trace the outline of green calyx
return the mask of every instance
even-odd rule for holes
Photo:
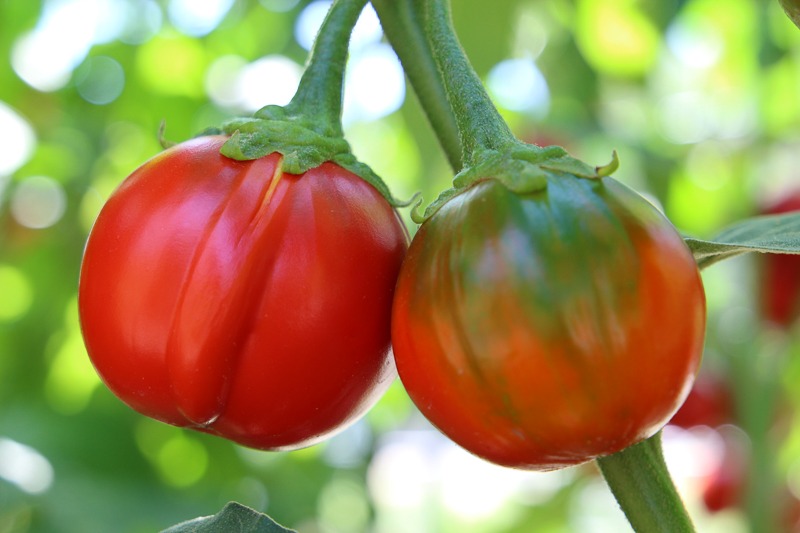
[[[303,74],[296,93],[290,103],[285,106],[268,105],[255,113],[253,117],[239,118],[224,123],[221,127],[207,130],[201,134],[223,134],[231,136],[221,149],[223,156],[242,161],[257,159],[276,152],[282,155],[282,172],[299,175],[328,161],[332,162],[360,177],[372,185],[396,208],[409,204],[395,199],[383,181],[367,165],[357,161],[344,137],[341,122],[342,91],[350,34],[368,0],[334,0],[328,13],[316,37],[307,68]]]
[[[284,107],[271,105],[263,108],[250,117],[237,118],[224,123],[220,128],[207,130],[202,134],[223,134],[231,136],[219,151],[225,156],[240,161],[257,159],[276,152],[282,155],[282,172],[299,175],[328,161],[333,162],[365,180],[378,190],[394,207],[400,207],[410,204],[394,198],[383,180],[367,165],[358,161],[351,151],[349,144],[337,128],[324,128],[324,121],[315,121],[301,113],[293,113],[290,106]]]
[[[556,146],[541,147],[528,144],[514,139],[501,149],[484,148],[476,150],[472,155],[473,164],[465,168],[455,176],[452,188],[445,191],[425,209],[424,213],[420,213],[421,201],[416,203],[411,214],[412,220],[420,225],[436,213],[447,201],[467,190],[477,183],[491,179],[498,181],[515,194],[534,194],[546,190],[548,179],[567,175],[587,179],[598,179],[612,174],[619,166],[617,154],[613,153],[611,162],[604,166],[593,167],[569,155],[563,148]]]
[[[283,169],[287,173],[300,174],[344,153],[350,153],[349,143],[342,137],[318,132],[301,116],[290,116],[283,107],[269,106],[260,110],[251,118],[240,118],[229,121],[222,125],[221,131],[231,137],[220,150],[222,154],[235,160],[250,160],[259,158],[278,151],[284,156]]]

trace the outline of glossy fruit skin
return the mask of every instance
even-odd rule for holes
[[[165,422],[222,436],[249,447],[272,450],[292,449],[312,445],[355,421],[380,397],[396,375],[390,351],[390,314],[394,283],[408,244],[407,231],[397,213],[373,186],[331,162],[298,175],[279,173],[279,153],[245,163],[226,158],[218,152],[226,137],[214,136],[192,140],[167,150],[148,161],[121,184],[99,214],[87,242],[80,275],[79,307],[82,330],[89,355],[102,380],[120,399],[139,412]]]
[[[467,450],[496,464],[524,469],[551,470],[611,454],[653,435],[670,419],[688,393],[701,358],[705,319],[705,298],[698,269],[689,250],[669,222],[648,202],[613,179],[592,180],[567,176],[549,179],[546,192],[517,196],[495,180],[482,181],[450,200],[418,229],[403,265],[394,300],[392,335],[395,358],[401,380],[418,408],[437,428]]]
[[[781,328],[787,328],[791,327],[800,314],[800,255],[782,254],[762,254],[759,258],[761,262],[760,279],[760,294],[761,312],[763,319]],[[800,190],[788,194],[762,209],[762,214],[769,215],[800,211]]]

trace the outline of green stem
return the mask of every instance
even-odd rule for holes
[[[317,125],[317,131],[324,135],[339,137],[343,135],[341,122],[342,92],[350,35],[367,0],[336,0],[332,5],[318,33],[313,46],[308,64],[302,76],[296,93],[291,101],[286,107],[286,111],[291,115],[297,114],[310,119]]]
[[[675,488],[666,466],[661,447],[660,432],[653,437],[615,454],[597,459],[598,464],[610,488],[634,530],[640,533],[691,533],[695,531],[690,518]]]
[[[257,111],[253,116],[233,119],[210,131],[231,136],[220,149],[221,154],[232,159],[242,161],[254,160],[276,152],[282,155],[281,168],[284,173],[299,175],[326,162],[332,162],[360,177],[372,185],[394,206],[404,205],[393,197],[384,182],[367,166],[356,159],[344,137],[341,119],[343,86],[350,36],[367,0],[334,0],[316,37],[309,60],[294,97],[287,106],[268,105]]]
[[[423,30],[422,11],[414,6],[414,0],[371,0],[379,17],[385,35],[398,56],[405,72],[453,170],[457,172],[462,168],[462,158],[458,129],[445,92],[444,81],[433,58],[432,50]]]
[[[443,79],[447,96],[454,113],[461,141],[464,166],[468,167],[476,163],[476,158],[483,150],[499,150],[517,141],[492,102],[480,79],[470,64],[457,38],[453,26],[449,0],[417,0],[418,5],[423,5],[425,29],[436,62]]]

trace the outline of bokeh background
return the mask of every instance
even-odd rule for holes
[[[547,474],[512,471],[486,464],[447,442],[420,417],[397,382],[366,418],[327,443],[292,453],[265,453],[244,449],[217,438],[173,428],[132,413],[100,384],[83,349],[76,309],[76,288],[83,243],[104,200],[135,167],[159,151],[158,129],[163,120],[168,140],[181,141],[232,116],[251,113],[265,104],[285,104],[294,91],[315,32],[329,4],[320,0],[0,0],[0,533],[154,532],[195,516],[214,514],[230,499],[251,506],[304,533],[409,532],[618,532],[631,530],[592,464]],[[623,164],[616,176],[649,197],[684,233],[707,238],[729,223],[751,215],[800,184],[800,33],[772,0],[453,0],[454,19],[465,49],[511,127],[528,142],[562,145],[589,164],[605,164],[616,148]],[[800,494],[800,376],[795,331],[766,324],[759,307],[760,259],[743,257],[713,266],[704,274],[709,302],[709,333],[703,371],[722,377],[734,392],[733,414],[718,427],[666,428],[664,438],[669,465],[700,531],[758,531],[759,493],[786,504],[775,531],[793,531],[791,507]],[[372,11],[367,9],[355,32],[345,91],[344,124],[355,154],[382,175],[397,197],[407,198],[419,190],[429,202],[453,177]],[[722,464],[726,473],[745,472],[743,494],[713,513],[703,497]]]

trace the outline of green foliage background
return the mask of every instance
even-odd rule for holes
[[[387,506],[376,495],[373,455],[383,445],[419,435],[435,449],[444,445],[422,421],[397,383],[365,421],[331,442],[298,452],[268,454],[243,449],[213,437],[183,431],[143,418],[119,402],[98,381],[82,347],[76,309],[76,287],[83,243],[102,202],[133,169],[160,150],[157,131],[165,120],[167,139],[181,141],[237,112],[213,102],[206,91],[210,70],[220,58],[234,54],[246,63],[276,53],[303,64],[306,52],[294,39],[295,20],[308,2],[284,2],[237,0],[217,28],[200,38],[182,34],[165,15],[157,31],[133,45],[118,37],[94,45],[63,86],[50,92],[34,89],[21,79],[11,62],[16,50],[40,21],[44,9],[60,1],[0,0],[0,101],[25,120],[36,134],[32,153],[8,175],[0,174],[0,533],[101,531],[152,532],[196,516],[212,514],[235,499],[303,532],[594,531],[625,526],[623,517],[609,504],[593,522],[586,515],[598,512],[597,478],[591,467],[530,477],[492,513],[470,518],[453,511],[439,489],[447,482],[435,477],[415,480],[425,500],[403,508]],[[549,105],[525,110],[500,109],[519,136],[532,142],[560,144],[590,164],[605,164],[615,148],[623,162],[617,177],[654,199],[683,232],[704,238],[729,223],[756,212],[763,203],[800,183],[800,31],[788,21],[775,0],[452,0],[456,25],[468,55],[483,78],[501,61],[514,58],[534,61],[549,87]],[[758,320],[754,283],[758,262],[742,257],[706,273],[710,320],[706,365],[730,371],[740,390],[760,390],[737,354],[784,350],[782,364],[759,365],[756,376],[785,397],[788,412],[776,450],[775,477],[790,487],[800,487],[800,434],[794,428],[795,370],[792,335],[778,340]],[[401,109],[379,120],[351,123],[346,130],[357,156],[378,171],[400,199],[420,190],[428,201],[449,185],[451,174],[410,88]],[[28,179],[46,175],[63,195],[66,209],[54,224],[36,230],[21,223],[12,206]],[[124,71],[124,89],[113,101],[99,105],[86,100],[85,81],[96,58],[113,58]],[[13,468],[32,471],[14,446],[32,447],[51,469],[52,479],[44,490],[26,490],[14,481]],[[738,511],[712,517],[703,510],[688,494],[690,510],[708,530],[748,531],[746,514]],[[166,14],[170,1],[120,0],[106,4],[129,9],[130,21],[143,16],[145,3]],[[494,94],[516,80],[493,80]],[[767,419],[755,400],[751,418]]]

